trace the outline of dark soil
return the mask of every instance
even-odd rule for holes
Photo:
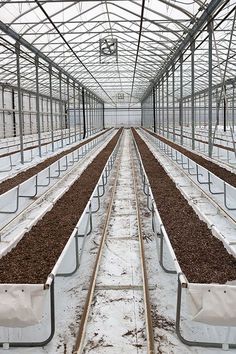
[[[189,282],[198,283],[225,283],[231,280],[236,280],[236,259],[228,253],[224,247],[222,242],[212,235],[211,231],[208,229],[207,224],[200,220],[194,211],[176,187],[174,183],[150,151],[147,146],[137,133],[133,130],[134,134],[152,190],[157,207],[181,268]]]
[[[232,173],[224,168],[215,163],[212,162],[188,150],[177,144],[172,142],[161,136],[150,131],[145,129],[146,131],[152,135],[180,152],[208,170],[226,182],[230,184],[234,187],[236,187],[236,174]]]
[[[94,137],[90,138],[84,142],[82,142],[68,150],[62,152],[54,156],[49,158],[33,167],[30,168],[25,171],[21,172],[15,176],[6,180],[1,183],[0,184],[0,195],[6,192],[27,180],[49,166],[53,163],[69,153],[74,151],[76,150],[90,141],[94,139]],[[105,133],[104,130],[102,133],[96,136],[97,137]]]
[[[114,148],[121,133],[121,129],[102,151],[98,154],[96,158],[81,175],[78,179],[64,195],[59,199],[51,210],[28,232],[24,236],[14,249],[0,260],[0,283],[44,283],[49,275],[66,244],[86,205],[95,187],[108,158]]]

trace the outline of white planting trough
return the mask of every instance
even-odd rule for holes
[[[178,279],[177,301],[176,314],[176,332],[180,340],[185,344],[192,346],[197,346],[221,348],[226,346],[228,348],[236,348],[236,343],[231,344],[227,343],[214,343],[206,341],[188,340],[182,336],[180,327],[181,319],[181,311],[182,289],[186,289],[188,308],[191,320],[210,325],[219,326],[236,327],[236,306],[234,305],[236,301],[236,285],[228,284],[213,284],[190,283],[184,274],[180,266],[162,221],[155,202],[148,178],[145,171],[137,145],[134,139],[134,145],[138,158],[143,185],[143,190],[147,197],[147,205],[152,214],[152,225],[154,233],[156,237],[156,243],[159,255],[159,262],[163,270],[168,273],[176,274]],[[166,245],[173,264],[173,269],[168,269],[164,264],[164,244]],[[230,249],[226,240],[222,239],[222,241],[226,249]]]
[[[122,136],[121,134],[115,147],[108,159],[97,184],[94,189],[92,194],[78,222],[68,240],[62,252],[50,274],[48,276],[45,284],[0,284],[0,326],[5,327],[11,327],[14,338],[14,328],[18,331],[25,328],[39,324],[43,318],[50,318],[50,333],[46,340],[36,341],[10,341],[8,338],[0,343],[4,348],[13,347],[23,347],[44,346],[52,339],[55,329],[55,310],[54,285],[56,276],[69,276],[75,273],[79,267],[80,261],[87,235],[92,231],[92,222],[93,214],[99,210],[100,206],[100,199],[104,194],[107,181],[117,156]],[[50,309],[46,301],[50,297]],[[70,256],[74,253],[74,257]],[[47,308],[45,311],[45,305]]]

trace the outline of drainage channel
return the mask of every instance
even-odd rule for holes
[[[154,353],[154,343],[151,312],[150,310],[148,278],[146,267],[143,238],[136,178],[131,147],[131,132],[126,130],[123,137],[122,148],[117,166],[116,175],[108,207],[98,252],[82,316],[74,350],[74,353],[127,353]]]

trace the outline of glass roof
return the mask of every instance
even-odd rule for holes
[[[106,102],[116,103],[119,97],[123,97],[126,102],[133,103],[140,101],[144,93],[156,75],[183,40],[189,31],[194,25],[206,7],[206,0],[179,0],[95,1],[82,1],[78,2],[60,1],[13,1],[0,1],[0,20],[12,29],[84,85],[94,92]],[[16,86],[15,61],[10,50],[4,45],[0,45],[0,79],[2,83],[7,79],[8,83]],[[28,89],[33,89],[34,72],[32,70],[32,65],[25,60],[21,82],[22,86]],[[222,41],[219,51],[221,56],[227,54],[227,43]],[[1,43],[9,42],[14,43],[7,35],[0,31]],[[222,40],[222,36],[229,36],[223,28],[217,37],[217,41]],[[201,64],[203,72],[205,63],[203,58]],[[204,48],[202,48],[203,52],[200,56],[204,58]],[[232,27],[232,22],[227,26]],[[30,53],[25,48],[25,52]]]

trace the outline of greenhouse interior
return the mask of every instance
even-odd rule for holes
[[[122,354],[211,354],[236,353],[236,70],[236,0],[65,0],[1,0],[0,5],[0,353],[19,354]]]

